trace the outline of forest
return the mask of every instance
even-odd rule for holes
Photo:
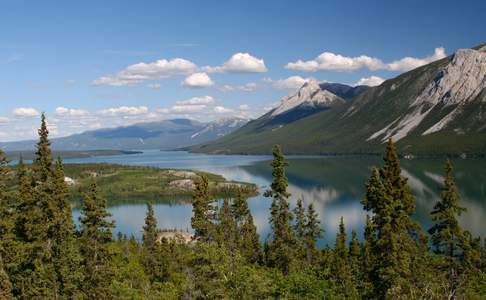
[[[114,224],[94,176],[81,200],[81,214],[78,227],[73,221],[70,190],[66,183],[62,159],[53,160],[45,117],[42,117],[35,157],[30,167],[20,160],[14,171],[4,153],[0,151],[0,299],[482,299],[486,298],[486,246],[484,241],[461,228],[457,216],[467,213],[460,203],[451,162],[446,160],[441,198],[430,213],[434,225],[425,229],[413,220],[416,202],[405,177],[401,173],[399,155],[391,139],[386,145],[382,165],[372,169],[362,201],[363,209],[368,212],[363,239],[354,231],[348,232],[342,217],[334,244],[319,248],[317,241],[327,233],[322,231],[319,218],[312,204],[306,207],[300,199],[294,209],[289,204],[288,182],[285,171],[287,164],[281,147],[274,145],[272,167],[273,181],[265,196],[273,199],[269,215],[271,235],[262,238],[258,235],[247,201],[248,194],[243,191],[219,201],[209,192],[208,179],[204,174],[197,180],[192,199],[193,212],[191,224],[195,234],[190,242],[175,238],[161,238],[151,199],[147,199],[147,212],[141,240],[121,234],[115,238],[112,233]],[[15,172],[16,181],[15,188],[9,188],[6,177],[10,172]]]

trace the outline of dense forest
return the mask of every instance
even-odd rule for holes
[[[21,160],[15,170],[9,165],[4,153],[0,151],[0,299],[283,299],[484,299],[486,295],[486,247],[481,240],[460,227],[457,218],[465,210],[460,205],[451,162],[446,162],[442,198],[430,213],[434,223],[431,228],[423,228],[412,219],[416,201],[405,178],[402,174],[396,148],[391,140],[387,143],[382,167],[372,169],[362,203],[368,213],[363,239],[358,239],[356,232],[348,233],[342,217],[334,245],[319,249],[316,242],[324,235],[316,212],[311,204],[305,208],[301,199],[292,210],[289,205],[288,181],[285,172],[287,163],[279,146],[274,146],[272,166],[273,181],[265,196],[273,198],[269,214],[272,233],[261,243],[246,200],[248,196],[243,191],[233,198],[216,201],[208,191],[208,178],[201,176],[192,197],[193,215],[191,221],[195,237],[189,242],[175,238],[161,238],[152,204],[148,202],[142,241],[119,234],[115,240],[111,231],[114,225],[107,210],[107,201],[100,196],[95,177],[82,200],[80,226],[75,227],[72,216],[69,189],[64,180],[63,162],[59,159],[53,161],[45,119],[43,115],[36,154],[31,167],[27,168]],[[15,189],[8,188],[5,177],[15,171],[16,181]]]

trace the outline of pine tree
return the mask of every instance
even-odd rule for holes
[[[371,219],[369,215],[366,215],[366,221],[364,231],[364,240],[362,252],[362,261],[361,266],[362,272],[361,293],[365,298],[372,298],[373,294],[373,283],[375,280],[373,277],[374,258],[375,240],[375,231],[374,226]]]
[[[293,252],[295,248],[295,238],[291,229],[290,223],[293,218],[292,214],[289,209],[289,205],[287,199],[291,194],[287,192],[288,180],[285,174],[285,168],[288,164],[285,160],[280,146],[275,145],[273,151],[273,160],[271,164],[272,168],[273,181],[271,185],[271,189],[265,192],[265,197],[273,197],[271,212],[270,222],[272,229],[272,239],[269,245],[269,254],[268,261],[271,266],[276,266],[286,275],[290,272],[290,268],[292,261],[295,256]]]
[[[249,209],[246,196],[240,191],[234,200],[232,206],[232,211],[236,224],[239,237],[239,249],[241,254],[245,257],[248,262],[253,263],[260,262],[262,259],[262,248],[259,241],[259,236],[256,228],[254,224],[252,215]]]
[[[317,244],[317,240],[323,236],[323,231],[320,227],[320,222],[317,213],[314,208],[312,202],[308,207],[307,211],[306,222],[304,228],[304,239],[306,254],[306,260],[308,264],[312,264],[315,262],[318,255]]]
[[[361,246],[357,238],[357,234],[355,230],[352,230],[350,243],[349,244],[349,262],[354,279],[356,284],[360,284],[360,280],[359,276],[361,275],[360,263],[361,259]]]
[[[305,226],[307,222],[305,210],[303,203],[303,199],[299,198],[297,201],[296,206],[293,210],[294,218],[295,216],[295,221],[292,226],[293,230],[296,240],[296,253],[299,259],[303,260],[306,258],[305,239]]]
[[[195,238],[201,241],[210,241],[214,239],[214,225],[211,223],[214,218],[214,209],[211,203],[211,199],[209,193],[209,187],[208,178],[203,174],[196,183],[195,191],[194,191],[192,199],[193,213],[191,220],[191,225],[195,232],[194,235]]]
[[[153,206],[151,202],[147,202],[147,214],[145,220],[145,224],[143,228],[143,233],[142,240],[144,248],[152,252],[156,245],[156,243],[158,232],[157,225],[157,221],[154,215],[154,213]]]
[[[84,289],[89,299],[104,299],[109,298],[110,293],[109,286],[112,275],[108,265],[112,255],[107,245],[112,241],[112,234],[111,230],[114,226],[114,222],[106,220],[112,215],[106,209],[107,205],[105,200],[101,198],[98,192],[96,183],[93,177],[88,193],[84,197],[80,219],[81,227],[81,249],[83,256],[83,261],[85,272]]]
[[[367,184],[367,191],[363,203],[366,210],[373,212],[373,227],[375,231],[376,239],[374,243],[373,253],[375,257],[373,275],[374,280],[375,296],[379,298],[393,298],[406,297],[409,291],[413,267],[414,257],[420,254],[418,239],[422,236],[419,226],[410,219],[415,210],[415,200],[407,183],[407,179],[401,176],[400,164],[394,143],[390,140],[387,145],[383,167],[379,170],[373,169],[372,174]]]

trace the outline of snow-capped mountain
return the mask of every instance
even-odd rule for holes
[[[345,100],[327,90],[322,89],[317,81],[312,80],[305,83],[295,94],[285,97],[281,100],[280,105],[275,108],[270,112],[270,116],[273,117],[287,113],[294,109],[300,109],[329,108],[333,106],[345,103]]]

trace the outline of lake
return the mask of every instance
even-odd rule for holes
[[[286,169],[289,180],[290,203],[293,208],[298,197],[302,197],[306,205],[313,202],[326,234],[319,244],[334,243],[340,217],[342,216],[349,234],[353,228],[361,237],[366,214],[360,202],[366,192],[364,187],[372,166],[381,166],[381,158],[370,156],[325,157],[313,156],[288,156],[289,167]],[[221,175],[228,179],[255,183],[261,185],[260,195],[249,199],[248,202],[260,235],[264,239],[270,231],[268,221],[271,199],[261,196],[272,180],[269,156],[219,155],[194,154],[181,151],[167,151],[149,150],[139,154],[94,157],[74,159],[66,159],[64,163],[92,163],[99,162],[150,166],[164,168],[197,169]],[[454,161],[456,180],[461,197],[460,203],[468,209],[460,218],[460,224],[475,235],[485,236],[486,220],[486,159],[459,159]],[[414,218],[421,223],[424,229],[429,229],[431,221],[429,214],[440,195],[440,189],[443,179],[444,159],[414,159],[401,161],[403,171],[417,199],[417,210]],[[132,204],[114,205],[109,205],[109,209],[116,221],[115,234],[119,231],[140,238],[146,212],[146,206],[142,204]],[[155,202],[154,209],[160,228],[175,228],[190,231],[190,220],[193,208],[189,205],[177,205],[157,204],[157,199],[150,199]],[[73,214],[76,220],[79,216],[79,209],[74,209]]]

